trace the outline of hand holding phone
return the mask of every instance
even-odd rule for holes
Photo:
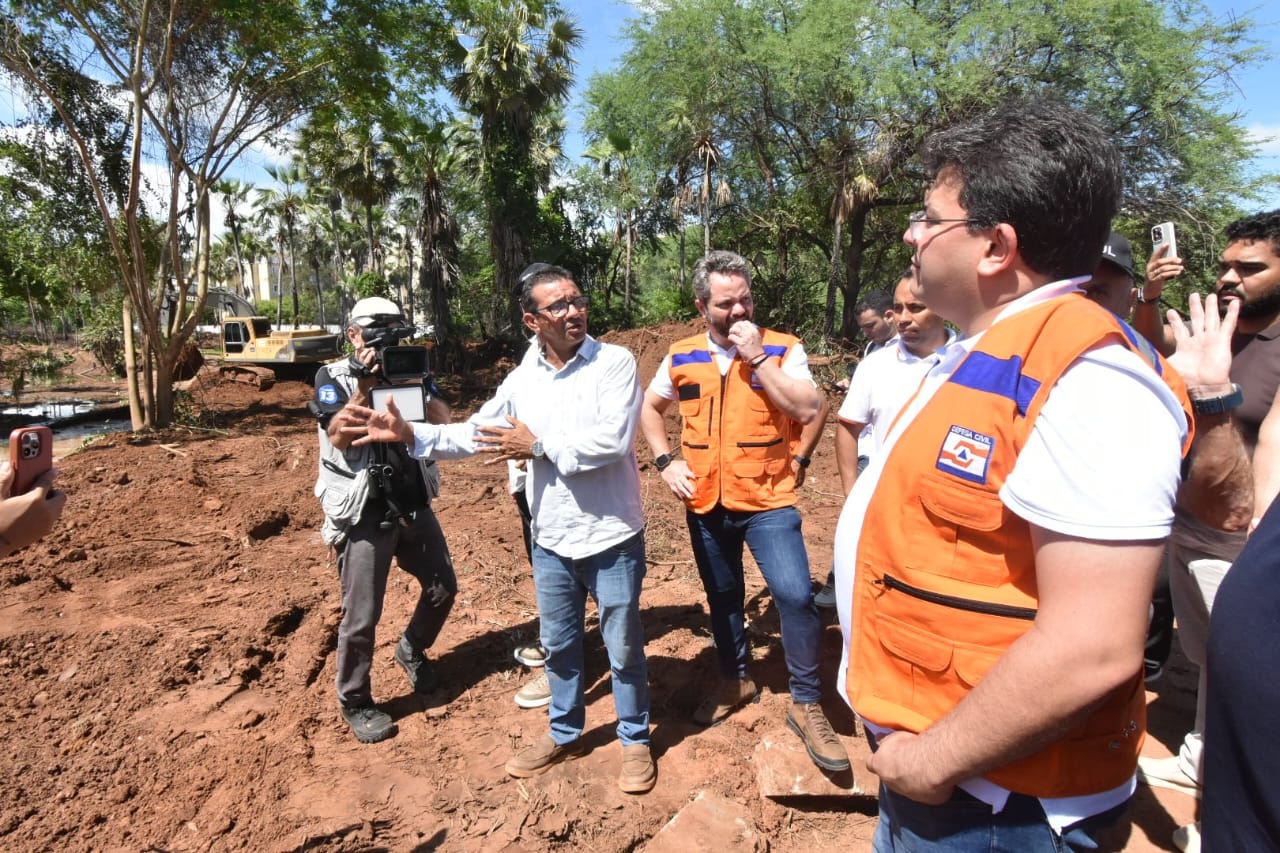
[[[52,434],[48,427],[25,427],[14,430],[10,437],[10,452],[8,470],[0,462],[0,557],[5,557],[14,551],[36,542],[50,532],[61,516],[67,497],[66,493],[52,486],[56,473],[52,468]]]
[[[11,467],[14,473],[10,497],[28,492],[42,476],[52,468],[52,460],[53,436],[48,426],[19,427],[11,432],[9,446]]]

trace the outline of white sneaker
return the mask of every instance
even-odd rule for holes
[[[544,671],[523,686],[515,695],[514,701],[519,707],[529,709],[549,705],[551,701],[551,692],[548,677]]]
[[[1200,785],[1181,769],[1178,756],[1164,758],[1139,757],[1137,775],[1138,780],[1150,786],[1175,790],[1199,798],[1201,794]]]
[[[1201,843],[1199,822],[1180,827],[1173,832],[1172,840],[1176,848],[1184,853],[1201,853]]]

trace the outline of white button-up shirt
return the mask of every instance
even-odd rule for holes
[[[642,399],[635,359],[624,347],[601,343],[588,335],[572,359],[558,370],[544,358],[540,346],[531,346],[518,366],[505,378],[494,395],[468,422],[441,426],[414,422],[414,456],[453,459],[476,452],[474,435],[478,426],[508,426],[507,415],[524,422],[541,443],[546,458],[529,460],[527,490],[535,543],[563,557],[577,560],[596,554],[631,537],[643,528],[643,514],[634,445]]]

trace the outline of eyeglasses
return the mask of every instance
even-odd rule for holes
[[[929,217],[924,210],[919,210],[909,214],[909,224],[908,229],[914,239],[918,235],[923,226],[945,223],[963,223],[971,225],[978,223],[978,220],[970,218],[939,218]]]
[[[589,304],[589,298],[585,295],[580,295],[570,299],[561,299],[546,306],[534,309],[534,313],[544,312],[554,319],[559,319],[567,315],[571,307],[581,310],[585,310]]]

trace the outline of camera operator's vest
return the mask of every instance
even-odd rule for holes
[[[670,349],[670,375],[683,421],[681,440],[683,457],[696,477],[694,494],[684,502],[694,513],[705,514],[718,505],[734,511],[759,511],[795,505],[796,499],[791,459],[801,426],[775,405],[760,384],[754,370],[737,358],[722,376],[704,333],[676,342]],[[782,363],[798,338],[762,328],[762,340],[767,357]]]
[[[871,723],[919,733],[949,713],[1032,625],[1039,604],[1030,525],[1005,507],[998,494],[1029,437],[1042,406],[1061,375],[1083,353],[1102,343],[1121,342],[1143,355],[1180,400],[1189,426],[1183,456],[1191,443],[1194,416],[1180,376],[1128,327],[1081,295],[1067,295],[1027,309],[994,325],[902,433],[888,456],[864,518],[855,562],[854,623],[850,652],[849,702]],[[1140,668],[1067,735],[1029,756],[984,774],[988,780],[1015,792],[1038,797],[1063,797],[1099,793],[1123,784],[1133,775],[1145,730],[1145,696]]]
[[[360,521],[376,490],[370,482],[370,468],[377,460],[377,447],[373,444],[348,447],[345,451],[337,449],[329,439],[324,427],[319,426],[319,471],[314,493],[320,500],[325,517],[321,532],[325,543],[335,546],[344,540],[349,529]],[[440,477],[435,461],[410,459],[400,446],[391,449],[396,455],[396,465],[401,476],[420,476],[420,484],[415,484],[413,491],[421,491],[421,497],[403,508],[407,511],[419,509],[438,494]],[[359,378],[353,374],[350,358],[327,366],[330,378],[342,386],[349,400],[356,389]],[[405,470],[399,470],[402,466],[412,466]]]

